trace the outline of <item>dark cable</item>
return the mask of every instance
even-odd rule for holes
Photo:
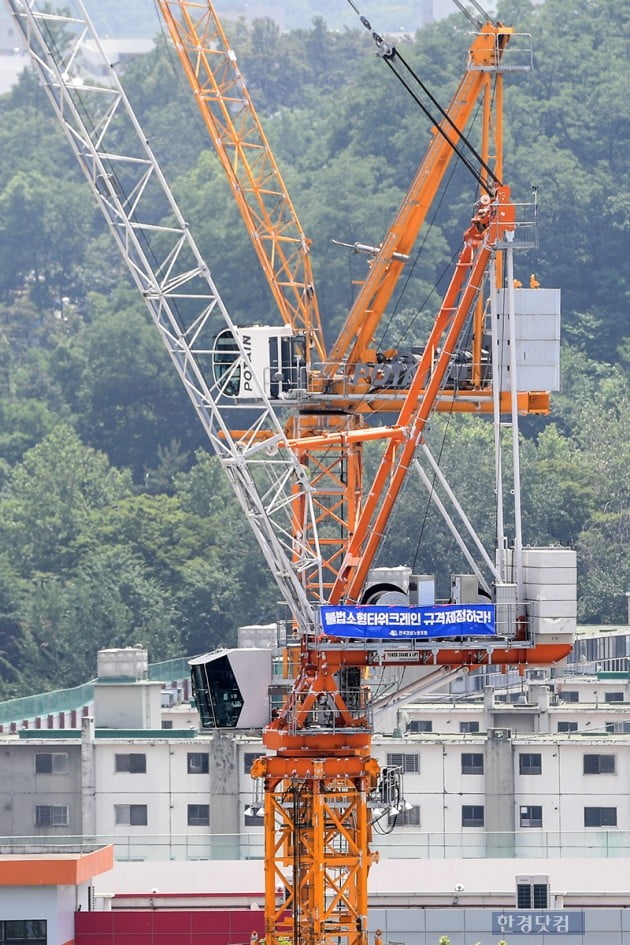
[[[444,120],[455,132],[458,137],[475,159],[488,174],[495,184],[501,184],[496,175],[467,138],[463,132],[459,130],[445,110],[414,71],[400,54],[394,45],[384,40],[382,36],[375,31],[366,17],[360,14],[352,0],[346,0],[356,12],[362,24],[370,33],[377,47],[378,54],[386,63],[420,108],[457,155],[483,190],[492,195],[492,190],[459,146],[449,138],[441,124],[424,104],[399,72],[394,67],[393,62],[398,59],[438,110]]]
[[[476,159],[497,185],[501,183],[493,171],[462,132],[459,131],[447,112],[433,95],[426,85],[409,65],[397,50],[395,50],[395,55],[402,63],[438,110],[445,120],[458,135]]]

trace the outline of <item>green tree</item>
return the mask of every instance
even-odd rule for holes
[[[55,577],[41,579],[32,583],[30,594],[23,611],[23,635],[20,646],[23,664],[22,683],[38,688],[74,685],[93,677],[98,648],[143,645],[149,649],[152,659],[166,659],[181,653],[173,615],[168,598],[159,584],[147,576],[141,562],[126,548],[96,549],[83,559],[74,575],[66,580]]]
[[[131,483],[128,474],[112,469],[103,455],[83,445],[72,428],[65,423],[57,427],[36,446],[26,452],[21,462],[12,470],[0,502],[0,550],[11,554],[18,573],[25,577],[31,577],[40,572],[55,574],[67,572],[77,563],[80,553],[80,538],[93,510],[119,501],[130,491]]]
[[[158,448],[167,446],[177,436],[184,454],[200,442],[201,432],[194,413],[149,316],[125,288],[109,298],[93,295],[89,299],[88,321],[77,342],[85,363],[80,390],[76,395],[77,427],[83,439],[95,448],[104,451],[113,465],[131,467],[136,483],[143,483],[146,470],[156,469],[160,462]]]
[[[626,509],[607,513],[595,513],[588,522],[580,535],[576,545],[578,564],[578,618],[581,623],[625,623],[627,619],[627,601],[625,594],[630,587],[630,563],[627,551],[630,540],[630,510]]]
[[[12,562],[11,554],[2,551],[0,555],[0,699],[6,699],[19,690],[20,668],[20,650],[22,635],[22,627],[20,618],[24,596],[26,592],[26,583],[21,579]]]
[[[529,544],[547,544],[574,547],[585,522],[597,508],[600,496],[597,480],[588,459],[575,442],[563,437],[553,423],[541,433],[534,448],[530,447],[524,451],[523,475],[524,533]]]
[[[0,294],[6,300],[12,299],[14,293],[27,287],[36,304],[45,305],[53,301],[59,303],[62,297],[72,296],[75,289],[72,278],[73,267],[80,259],[90,231],[94,212],[92,202],[85,187],[68,180],[49,177],[38,171],[19,170],[5,183],[0,195]]]

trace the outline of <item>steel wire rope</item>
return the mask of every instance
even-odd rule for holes
[[[413,568],[415,568],[424,536],[424,532],[426,527],[432,497],[435,490],[435,485],[437,477],[437,471],[434,471],[431,480],[431,487],[426,501],[425,510],[419,534],[413,561]],[[445,428],[443,432],[438,455],[436,459],[436,465],[440,466],[441,459],[445,446],[450,426],[450,422],[454,413],[454,398],[451,407],[447,413],[447,420]],[[493,383],[496,381],[493,377]]]
[[[431,499],[435,489],[437,474],[434,471],[431,482],[431,488],[427,500],[413,560],[413,569],[416,566],[427,522]],[[459,251],[452,255],[453,256],[436,281],[419,308],[416,317],[411,321],[401,339],[404,340],[413,325],[419,316],[421,311],[428,302],[433,294],[437,291],[437,287],[447,271],[452,265]],[[455,167],[454,165],[451,170],[445,187],[442,192],[439,203],[431,219],[429,226],[429,230],[433,225],[437,212],[446,196],[454,175]],[[454,412],[454,401],[448,413],[448,418],[446,427],[444,431],[437,460],[438,466],[445,446],[450,424],[450,420]],[[401,290],[397,304],[404,292],[412,275],[418,260],[420,252],[424,247],[429,232],[428,230],[425,238],[419,248],[410,271]],[[384,333],[391,322],[395,313],[392,314],[381,334],[381,341],[382,343]],[[480,104],[476,110],[471,126],[473,126],[479,113]],[[389,534],[390,524],[388,521],[388,526],[383,538],[383,544]],[[462,339],[457,349],[460,350],[465,343],[466,339]],[[499,180],[493,173],[495,181]],[[469,330],[468,338],[470,338],[470,325]],[[352,5],[351,0],[347,1]]]
[[[416,544],[412,566],[412,570],[415,570],[424,536],[429,514],[432,497],[435,491],[435,485],[437,477],[437,471],[434,471],[431,480],[431,487],[426,500],[424,513]],[[454,396],[450,408],[446,414],[447,418],[445,427],[441,439],[439,452],[436,459],[436,465],[440,466],[442,456],[444,451],[452,417],[454,413],[454,401],[458,388],[457,379],[454,382]],[[458,352],[465,343],[466,339],[462,337],[461,342],[458,346]],[[449,264],[452,265],[455,256],[459,254],[459,249],[458,253],[454,254]],[[467,337],[470,338],[470,334],[471,326],[469,326],[469,332]]]
[[[438,472],[434,471],[431,481],[431,487],[426,500],[424,512],[422,519],[415,550],[412,566],[412,571],[415,570],[424,536],[429,514],[432,497],[435,491],[435,485]],[[439,467],[446,442],[451,420],[454,413],[453,403],[451,408],[447,413],[446,425],[443,432],[439,451],[437,456],[436,463]]]
[[[367,18],[362,15],[352,0],[346,0],[359,17],[361,23],[370,33],[376,44],[378,53],[421,109],[464,164],[481,187],[489,193],[493,193],[491,189],[464,153],[449,137],[429,109],[420,99],[400,73],[396,71],[393,64],[395,60],[399,60],[407,71],[438,111],[446,123],[457,135],[471,154],[487,172],[494,183],[500,185],[500,181],[496,175],[471,143],[462,130],[458,129],[446,111],[425,84],[406,61],[393,44],[386,42],[380,34],[375,31]]]
[[[411,270],[406,278],[403,286],[398,294],[395,308],[381,332],[379,344],[383,341],[384,335],[397,312],[397,308],[411,278],[420,255],[425,245],[436,217],[449,190],[455,170],[454,165],[449,173],[445,186],[442,190],[439,202],[435,208],[424,238],[417,251]],[[405,332],[400,336],[400,340],[404,341],[412,327],[429,301],[436,292],[440,283],[453,264],[461,249],[461,245],[446,264],[419,306],[416,316],[412,319]],[[372,396],[373,391],[366,391],[361,397],[357,403],[362,404]],[[384,543],[389,532],[389,524],[383,536]],[[324,460],[328,455],[330,448],[324,454]],[[351,273],[351,262],[349,264]]]
[[[457,165],[452,165],[444,186],[441,190],[440,198],[430,220],[423,239],[416,253],[415,257],[396,299],[393,312],[382,330],[379,343],[384,343],[384,334],[391,323],[397,312],[424,247],[432,229],[436,218],[450,188],[455,171]],[[421,308],[415,317],[411,320],[404,333],[400,336],[400,340],[404,341],[420,314]],[[470,124],[471,129],[475,126],[481,107],[479,102]],[[433,293],[433,289],[426,297],[422,304],[421,309],[427,302]],[[442,274],[433,288],[437,290],[437,285],[443,276]],[[494,92],[491,101],[494,102]]]
[[[441,104],[433,95],[425,84],[401,55],[394,47],[395,58],[401,61],[404,66],[438,110],[446,122],[458,136],[475,159],[488,174],[495,184],[500,186],[501,182],[464,133],[457,127]],[[481,176],[474,168],[467,157],[463,155],[457,145],[448,137],[430,112],[422,103],[399,74],[395,72],[396,76],[410,93],[419,106],[434,123],[438,131],[442,135],[482,187],[489,192],[488,186]],[[389,66],[394,61],[386,56],[385,60]]]
[[[431,289],[427,294],[422,304],[422,308],[437,290],[437,287],[442,279],[452,266],[454,262],[461,250],[461,244],[460,248],[454,253],[449,261],[444,267],[441,273]],[[383,534],[379,551],[379,555],[384,546],[393,524],[393,517],[390,516]],[[421,535],[417,544],[416,551],[414,555],[413,566],[415,566],[419,549],[419,546],[422,535]],[[454,404],[452,404],[448,413],[450,418],[454,411]],[[425,520],[428,513],[428,508],[425,512]],[[443,446],[439,453],[441,455]],[[437,473],[434,473],[434,480]],[[408,483],[405,483],[405,489]]]

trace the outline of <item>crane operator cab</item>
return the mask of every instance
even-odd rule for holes
[[[271,400],[284,400],[297,398],[306,389],[306,339],[304,333],[296,333],[288,326],[280,327],[254,326],[245,328],[225,329],[215,337],[212,350],[212,367],[214,379],[224,396],[238,400],[256,400],[262,393]],[[247,365],[241,355],[241,346],[251,362]]]

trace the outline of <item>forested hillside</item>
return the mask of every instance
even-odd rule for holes
[[[275,619],[277,594],[219,469],[208,455],[195,417],[99,216],[41,90],[28,73],[0,104],[0,698],[79,682],[93,674],[97,648],[143,643],[154,660],[233,643],[237,624]],[[517,257],[517,275],[525,284],[533,271],[542,284],[563,289],[562,392],[554,397],[553,415],[523,422],[524,540],[530,544],[564,544],[578,549],[580,621],[625,621],[630,575],[629,271],[630,195],[628,183],[630,112],[627,71],[630,1],[597,0],[509,0],[499,6],[502,19],[534,37],[535,70],[507,76],[505,176],[517,201],[528,201],[535,185],[540,199],[540,248]],[[307,233],[311,236],[320,307],[331,336],[347,312],[364,264],[330,240],[378,244],[430,139],[426,119],[384,65],[365,30],[333,32],[319,19],[309,28],[284,33],[270,20],[232,24],[234,44]],[[161,41],[153,53],[127,66],[123,81],[236,323],[273,321],[273,306],[173,52]],[[460,167],[449,177],[389,321],[386,341],[421,344],[475,198],[473,180]],[[494,525],[487,477],[492,431],[485,421],[439,417],[430,432],[450,481],[480,531],[491,539]],[[448,574],[468,569],[414,482],[404,495],[381,557],[438,575],[442,593]],[[458,14],[405,40],[404,54],[445,106],[462,72],[471,24]]]

